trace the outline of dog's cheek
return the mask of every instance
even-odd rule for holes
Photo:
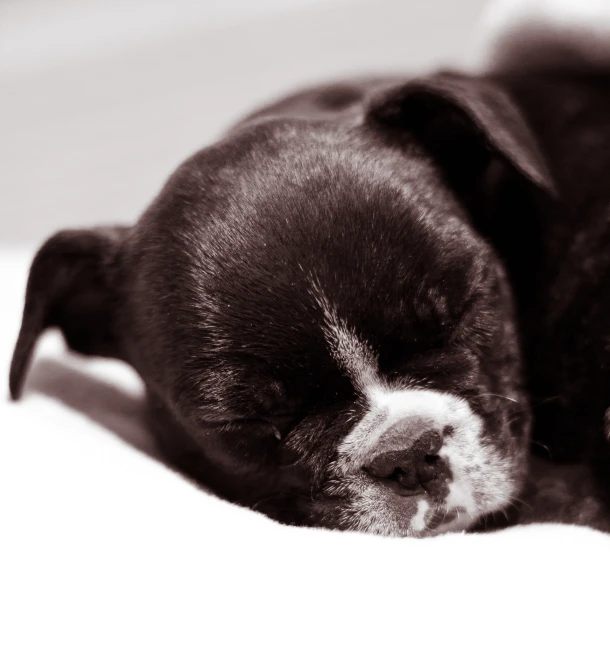
[[[309,519],[310,515],[307,503],[304,499],[291,494],[280,493],[271,495],[265,497],[251,505],[252,509],[263,514],[276,521],[285,525],[303,526],[312,525],[317,525]]]
[[[484,348],[479,350],[479,381],[480,389],[476,397],[469,399],[473,409],[483,418],[486,435],[507,457],[518,461],[520,456],[527,450],[530,435],[531,413],[528,398],[524,388],[524,377],[517,325],[510,290],[499,267],[494,288],[493,315],[494,326]]]
[[[480,415],[483,419],[483,432],[482,445],[490,445],[490,447],[484,446],[477,462],[481,465],[467,474],[473,479],[473,490],[478,491],[477,502],[483,508],[503,509],[520,491],[524,485],[527,472],[530,421],[530,414],[526,399],[516,393],[513,388],[514,397],[501,394],[496,398],[497,404],[494,410]],[[512,391],[504,389],[508,394]]]

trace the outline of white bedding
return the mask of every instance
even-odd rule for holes
[[[0,403],[0,669],[243,668],[467,667],[510,668],[607,667],[610,537],[581,527],[533,525],[485,535],[454,535],[423,540],[386,538],[280,526],[255,513],[233,507],[194,487],[155,459],[154,447],[142,421],[141,385],[133,373],[118,362],[86,360],[66,353],[60,337],[52,332],[42,339],[22,403],[10,403],[4,390]],[[439,48],[416,23],[405,23],[406,41],[393,20],[387,35],[380,31],[380,3],[354,5],[352,28],[385,40],[385,56],[373,61],[374,43],[350,38],[343,28],[343,10],[324,10],[316,67],[302,53],[306,43],[279,36],[277,24],[261,25],[288,56],[277,63],[267,38],[253,54],[253,74],[241,62],[228,65],[236,90],[214,79],[208,105],[193,94],[190,73],[176,74],[161,56],[126,54],[44,71],[44,58],[29,58],[26,75],[4,69],[5,98],[0,221],[7,238],[24,246],[0,246],[0,382],[6,384],[10,354],[17,334],[28,265],[36,244],[51,229],[69,223],[130,217],[146,202],[176,161],[215,133],[257,97],[322,74],[334,52],[335,70],[362,69],[363,60],[381,70],[413,43],[412,67],[431,63]],[[415,3],[431,32],[441,3]],[[483,2],[473,0],[446,17],[452,27]],[[188,54],[221,43],[224,37],[210,33],[210,41],[190,39]],[[446,55],[459,50],[459,30],[449,30],[441,50]],[[202,82],[218,67],[202,59]],[[388,0],[382,6],[394,17],[402,4]],[[164,44],[174,63],[185,54]],[[173,100],[185,103],[178,124]],[[40,220],[50,228],[36,233]],[[247,34],[239,27],[235,41]]]

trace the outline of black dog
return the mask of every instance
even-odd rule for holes
[[[599,134],[589,134],[589,120],[609,124],[603,82],[442,74],[401,84],[394,80],[363,81],[305,91],[255,113],[215,144],[181,165],[136,226],[63,231],[49,239],[33,260],[23,319],[11,369],[11,394],[18,398],[36,340],[46,327],[59,326],[73,351],[128,360],[147,383],[153,425],[169,461],[221,495],[287,522],[399,535],[422,535],[468,527],[483,516],[509,506],[524,484],[530,440],[530,412],[524,385],[513,300],[503,266],[485,237],[490,237],[506,259],[529,321],[527,348],[533,354],[534,394],[562,397],[561,412],[540,423],[541,437],[555,452],[583,442],[602,443],[606,386],[603,299],[588,311],[574,303],[601,276],[589,253],[605,244],[607,204],[599,202],[609,150],[598,151]],[[579,316],[588,319],[586,342],[578,343]],[[591,369],[575,370],[585,358]]]

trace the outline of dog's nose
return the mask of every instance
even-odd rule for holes
[[[447,468],[438,455],[443,443],[443,433],[448,434],[451,430],[442,431],[430,424],[430,422],[417,419],[406,419],[391,427],[379,440],[378,447],[383,451],[364,468],[368,473],[378,479],[401,495],[413,495],[436,485],[447,478],[448,473]]]

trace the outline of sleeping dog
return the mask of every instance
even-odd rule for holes
[[[378,80],[326,86],[299,93],[250,115],[217,143],[197,153],[180,166],[136,225],[61,231],[49,239],[34,258],[28,283],[23,320],[10,371],[11,396],[19,397],[37,338],[48,327],[59,327],[72,351],[122,359],[133,365],[146,384],[152,425],[167,461],[228,500],[257,509],[284,522],[396,535],[424,535],[465,528],[512,503],[522,488],[527,470],[530,423],[513,299],[502,263],[484,236],[489,234],[488,217],[505,182],[520,198],[510,210],[526,217],[535,204],[552,202],[554,186],[533,131],[506,81],[441,73],[412,81]]]
[[[603,416],[608,401],[604,302],[582,301],[590,291],[601,297],[608,204],[602,199],[610,133],[610,90],[607,79],[442,73],[415,80],[376,79],[325,86],[298,93],[251,114],[216,143],[182,163],[136,225],[59,231],[41,247],[31,267],[22,324],[10,371],[10,394],[18,399],[38,336],[48,327],[60,328],[70,348],[82,354],[115,357],[131,363],[146,383],[152,426],[168,462],[221,496],[287,523],[397,535],[426,535],[467,528],[518,500],[526,479],[530,438],[529,384],[537,400],[559,397],[559,402],[541,402],[538,440],[558,454],[586,445],[605,445]],[[519,318],[527,324],[528,378],[522,370]],[[517,315],[511,281],[520,301]]]

